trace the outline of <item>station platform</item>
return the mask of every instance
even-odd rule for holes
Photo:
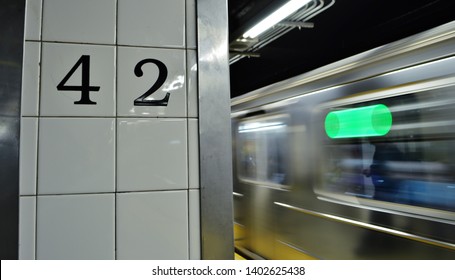
[[[246,259],[240,255],[236,253],[235,254],[235,260],[248,260]]]

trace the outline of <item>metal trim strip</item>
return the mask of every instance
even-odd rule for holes
[[[329,214],[323,213],[318,212],[306,209],[275,201],[274,204],[285,208],[299,212],[316,217],[332,221],[339,222],[346,224],[380,232],[404,238],[411,240],[420,242],[435,246],[441,247],[446,249],[455,250],[455,244],[450,243],[429,238],[412,234],[402,231],[391,229],[384,227],[370,224],[362,222]]]

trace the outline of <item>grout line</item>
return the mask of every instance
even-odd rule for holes
[[[156,49],[173,50],[178,50],[185,51],[187,47],[183,46],[159,46],[141,45],[134,45],[122,44],[118,44],[119,47],[136,48]]]
[[[117,194],[125,194],[146,193],[167,192],[185,191],[189,189],[186,188],[181,188],[183,189],[166,189],[148,190],[118,191],[95,192],[89,193],[83,192],[85,193],[48,193],[36,195],[36,197],[58,196],[70,196],[91,195],[96,195]],[[21,197],[31,197],[35,195],[33,195],[21,195]]]
[[[182,116],[153,116],[155,117],[147,116],[140,116],[142,115],[134,116],[84,116],[86,115],[76,116],[71,115],[69,116],[60,116],[46,115],[42,115],[38,117],[41,118],[45,118],[50,119],[54,118],[63,119],[71,119],[69,118],[78,119],[97,119],[95,118],[102,119],[106,119],[104,118],[111,119],[113,118],[118,119],[157,119],[164,120],[169,119],[182,120],[187,119],[186,117]],[[32,118],[38,116],[21,116],[23,117]],[[196,118],[189,118],[192,119],[198,119]]]
[[[60,116],[44,115],[38,116],[40,115],[23,115],[20,117],[25,118],[45,118],[49,119],[56,118],[61,118],[65,119],[72,118],[77,119],[86,118],[90,119],[97,118],[103,118],[130,119],[158,119],[162,120],[171,119],[182,120],[186,119],[193,120],[198,120],[198,117],[170,116],[153,116],[155,117],[147,116],[140,116],[142,115],[134,116],[87,116],[83,115],[79,116]]]
[[[137,48],[154,49],[175,50],[180,50],[185,51],[187,47],[183,46],[156,46],[138,45],[118,44],[117,41],[112,44],[106,43],[94,43],[88,42],[56,41],[40,40],[40,42],[48,44],[65,44],[80,45],[97,46],[118,47]],[[38,41],[36,40],[25,40],[31,42]],[[194,49],[196,48],[191,48]]]
[[[24,198],[27,197],[36,197],[36,195],[32,194],[23,194],[18,196],[21,198],[24,197]]]
[[[186,163],[187,173],[187,192],[186,190],[187,198],[187,248],[187,252],[188,260],[192,259],[191,258],[191,252],[190,248],[191,246],[190,231],[190,195],[189,191],[190,187],[190,166],[189,168],[190,162],[190,147],[189,143],[190,137],[190,129],[188,116],[189,114],[189,96],[190,96],[189,92],[188,59],[188,52],[187,48],[188,44],[188,20],[187,16],[188,10],[188,1],[186,0],[184,2],[184,34],[185,32],[184,39],[185,51],[184,55],[185,65],[184,63],[185,69],[185,73],[186,101],[186,142],[187,150],[186,157],[187,165]]]
[[[38,97],[37,104],[38,108],[37,117],[37,135],[36,152],[35,175],[35,245],[35,260],[39,259],[38,258],[38,221],[39,211],[38,207],[39,201],[38,197],[39,191],[39,186],[38,182],[39,174],[39,157],[40,159],[39,147],[40,139],[41,121],[40,115],[41,111],[41,87],[42,81],[43,49],[43,45],[42,38],[44,29],[43,24],[44,26],[44,12],[45,0],[42,0],[41,3],[41,19],[40,17],[41,22],[39,39],[40,45],[39,67],[38,76],[39,74],[38,85]]]
[[[117,245],[118,242],[117,237],[117,224],[118,220],[117,215],[117,191],[118,186],[117,169],[118,152],[117,154],[118,146],[118,29],[119,19],[118,21],[119,11],[119,0],[116,0],[116,5],[115,38],[115,97],[115,130],[114,137],[115,141],[114,158],[114,201],[114,260],[118,260]]]
[[[112,192],[102,192],[84,193],[50,193],[40,194],[36,196],[39,197],[46,197],[55,196],[53,197],[62,196],[79,196],[96,195],[103,195],[114,194],[114,192],[110,191]]]
[[[187,227],[187,240],[188,244],[187,248],[188,258],[190,261],[191,257],[191,249],[190,251],[191,246],[190,229],[191,229],[190,222],[191,222],[190,215],[190,191],[189,193],[190,187],[190,179],[191,175],[190,170],[190,148],[191,148],[189,144],[190,140],[190,125],[188,117],[186,120],[186,132],[187,140],[186,138],[187,152],[187,159],[186,157],[187,163],[187,192],[186,190],[187,196],[187,222],[188,220]]]
[[[191,249],[190,251],[191,245],[191,237],[190,239],[191,233],[190,235],[191,230],[190,221],[191,223],[190,214],[190,208],[191,210],[190,203],[190,184],[191,180],[190,179],[191,175],[190,170],[190,148],[191,148],[189,144],[190,140],[190,123],[188,118],[187,118],[186,122],[187,144],[186,142],[187,148],[187,216],[188,222],[187,226],[187,230],[188,248],[187,246],[188,254],[188,258],[190,261],[191,257]]]
[[[187,196],[187,236],[188,248],[187,246],[188,260],[191,260],[191,238],[191,217],[190,210],[191,212],[190,201],[190,190],[189,188],[186,192]]]
[[[188,31],[187,26],[188,28],[187,19],[188,20],[187,16],[188,8],[188,1],[186,0],[184,2],[184,21],[184,48],[186,51],[188,44]]]

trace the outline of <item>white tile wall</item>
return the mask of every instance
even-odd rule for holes
[[[186,0],[186,28],[187,34],[186,38],[187,42],[187,48],[192,48],[196,49],[197,45],[197,29],[196,22],[197,24],[196,7],[196,0]]]
[[[194,189],[199,188],[199,140],[198,119],[188,119],[188,148],[189,160],[188,164],[189,176],[189,188]]]
[[[139,119],[129,118],[129,119],[118,119],[117,170],[117,191],[126,191],[161,190],[180,189],[188,189],[187,144],[186,119]]]
[[[24,45],[23,70],[22,75],[22,89],[21,108],[21,112],[22,116],[38,116],[39,98],[40,64],[40,56],[41,52],[40,47],[41,47],[39,42],[25,42]]]
[[[19,179],[19,195],[36,195],[36,186],[37,154],[38,132],[38,118],[31,118],[27,117],[22,119],[20,131],[20,153],[19,162],[20,166],[19,170],[20,174]]]
[[[116,22],[116,0],[45,0],[43,10],[43,41],[50,41],[107,44],[115,44]]]
[[[118,45],[125,45],[163,47],[181,48],[185,47],[185,0],[156,0],[152,1],[148,0],[118,0]]]
[[[25,40],[41,40],[41,26],[42,4],[42,0],[26,0],[26,7],[25,30]]]
[[[200,221],[200,190],[189,190],[188,194],[189,196],[189,238],[190,246],[189,244],[190,252],[190,259],[195,260],[201,259],[201,244]]]
[[[20,196],[20,259],[200,259],[198,115],[196,12],[196,0],[27,0],[26,13],[21,115]],[[140,106],[133,102],[153,86],[158,87],[146,100],[160,100],[170,93],[167,106]],[[97,104],[75,104],[88,89],[89,100]],[[66,90],[56,88],[66,78]],[[142,75],[135,68],[142,60]],[[160,73],[166,80],[158,86]]]
[[[36,196],[26,196],[24,197],[20,197],[19,204],[20,205],[19,212],[19,259],[28,260],[35,260],[35,232],[36,210]]]
[[[188,259],[188,212],[187,191],[164,191],[166,192],[128,193],[117,194],[117,259]]]
[[[165,117],[186,117],[186,102],[187,104],[186,91],[185,54],[184,50],[170,49],[118,47],[118,116],[124,116]],[[155,86],[160,86],[148,96],[145,100],[163,100],[169,92],[168,106],[135,106],[134,101]],[[161,86],[158,78],[168,76]],[[164,64],[161,71],[157,64],[161,66],[160,62]]]
[[[44,43],[43,45],[42,58],[40,116],[115,116],[115,47],[109,46],[45,43]],[[81,90],[62,91],[57,89],[57,85],[61,83],[74,66],[78,66],[74,72],[65,83],[66,86],[83,86],[82,79],[84,68],[84,63],[87,65],[85,70],[89,72],[89,87],[99,87],[98,91],[90,91],[89,97],[92,102],[96,102],[96,104],[73,104],[80,101],[82,95]],[[77,65],[82,56],[89,56],[89,60]]]
[[[188,106],[188,117],[193,118],[198,118],[198,83],[197,60],[197,52],[194,50],[187,50],[187,76]]]
[[[39,131],[38,188],[38,194],[92,193],[107,192],[114,192],[115,188],[115,119],[107,118],[41,118]]]
[[[92,195],[69,195],[47,196],[39,196],[37,203],[37,259],[115,259],[115,215],[115,207],[114,194],[94,194]]]

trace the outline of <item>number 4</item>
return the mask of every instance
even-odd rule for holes
[[[57,86],[58,91],[81,91],[81,97],[79,101],[75,101],[74,104],[94,105],[97,103],[90,100],[90,91],[99,91],[101,87],[97,86],[90,86],[90,55],[82,55],[76,63],[69,72]],[[70,85],[65,85],[69,79],[80,66],[82,66],[82,73],[81,84],[80,86]]]

